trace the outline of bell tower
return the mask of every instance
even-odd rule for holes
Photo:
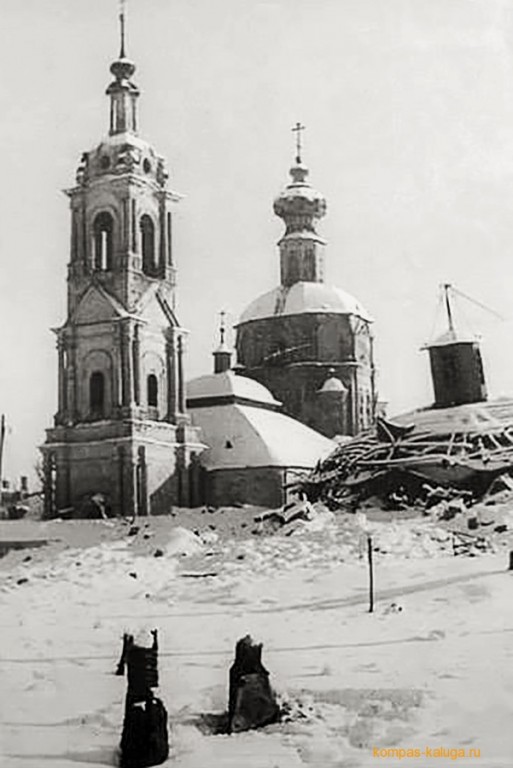
[[[172,307],[174,303],[175,272],[172,250],[172,207],[181,198],[167,188],[168,176],[164,160],[149,143],[139,137],[137,111],[139,90],[132,80],[136,67],[125,55],[124,14],[121,14],[121,47],[119,56],[109,67],[113,78],[106,91],[110,101],[109,135],[96,148],[83,154],[77,170],[75,186],[67,191],[71,205],[71,252],[68,281],[69,309],[72,313],[91,277],[131,311],[147,289],[158,279],[160,292]]]
[[[203,446],[186,413],[184,361],[186,333],[177,320],[175,309],[176,274],[172,246],[172,215],[180,196],[170,190],[164,159],[138,133],[137,105],[140,91],[133,81],[135,66],[126,55],[124,10],[120,13],[120,55],[109,68],[113,78],[106,91],[110,104],[109,133],[99,145],[81,156],[74,186],[66,191],[70,201],[71,223],[67,318],[65,324],[56,330],[58,353],[58,405],[54,428],[48,430],[43,452],[45,471],[45,513],[48,518],[65,508],[84,515],[92,498],[101,495],[112,514],[142,514],[165,512],[172,504],[187,506],[195,494],[188,466]]]

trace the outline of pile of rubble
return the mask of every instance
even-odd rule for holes
[[[468,506],[483,496],[495,478],[513,470],[513,426],[496,421],[468,425],[462,422],[439,419],[436,423],[400,424],[378,419],[376,427],[341,445],[302,482],[302,487],[311,501],[321,500],[331,509],[345,508],[353,511],[359,507],[362,501],[371,497],[384,509],[402,509],[414,506],[431,507],[434,501],[451,501],[461,509],[461,504]]]
[[[334,514],[320,505],[313,505],[301,491],[296,500],[291,501],[280,508],[263,511],[254,517],[255,526],[254,533],[261,535],[269,535],[279,531],[287,536],[304,531],[313,532],[323,530],[334,521]]]

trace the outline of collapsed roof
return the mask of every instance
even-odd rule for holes
[[[431,408],[412,412],[396,418],[393,422],[378,418],[376,427],[337,447],[327,459],[320,462],[305,484],[311,497],[336,500],[351,492],[364,494],[396,484],[433,482],[439,485],[467,488],[477,494],[484,492],[495,476],[513,469],[513,400],[506,399],[489,402],[473,403],[447,408]]]

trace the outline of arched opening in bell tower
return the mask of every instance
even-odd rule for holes
[[[102,212],[95,217],[93,228],[94,262],[94,269],[102,271],[111,271],[113,264],[113,219],[109,212]]]
[[[155,276],[156,272],[155,253],[155,227],[150,215],[144,214],[140,220],[141,241],[142,251],[142,260],[143,272],[149,276]]]
[[[149,374],[147,378],[147,401],[149,407],[158,407],[158,382],[157,378],[155,374]]]
[[[99,371],[95,371],[90,375],[89,386],[89,401],[91,417],[98,419],[104,417],[105,405],[105,381],[104,374]]]

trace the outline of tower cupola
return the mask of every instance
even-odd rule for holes
[[[129,310],[133,311],[150,285],[154,284],[170,306],[174,307],[175,270],[172,251],[172,208],[181,198],[167,186],[169,177],[164,158],[158,154],[152,145],[137,134],[137,104],[140,91],[131,79],[136,67],[127,57],[125,39],[125,14],[123,3],[120,15],[120,42],[119,57],[110,65],[114,79],[106,90],[110,100],[110,132],[94,149],[83,153],[76,174],[76,184],[67,191],[71,201],[72,219],[71,256],[69,270],[69,312],[73,313],[92,277]]]
[[[439,337],[427,344],[424,348],[429,352],[430,364],[435,400],[434,407],[443,408],[470,403],[481,402],[487,400],[487,393],[480,347],[477,339],[473,336],[463,334],[456,329],[451,302],[451,294],[456,290],[449,284],[443,284],[442,289],[442,296],[446,307],[448,330]]]
[[[111,64],[110,70],[115,78],[107,88],[106,93],[110,98],[110,135],[125,133],[137,134],[137,100],[141,92],[131,80],[136,69],[135,64],[126,57],[125,48],[125,15],[123,5],[119,16],[120,24],[120,37],[121,37],[119,58]]]
[[[225,319],[226,314],[223,310],[220,314],[220,341],[219,345],[213,353],[214,361],[214,373],[223,373],[231,369],[231,351],[226,343],[225,336],[226,334]]]
[[[299,122],[292,130],[296,133],[296,152],[295,163],[290,170],[291,181],[280,195],[275,199],[273,207],[275,214],[284,220],[286,232],[279,242],[281,269],[281,282],[283,286],[290,286],[299,281],[314,282],[323,282],[324,262],[323,249],[326,243],[317,233],[315,227],[317,221],[326,214],[326,200],[322,195],[311,187],[307,180],[309,172],[302,160],[301,131],[305,129]]]

